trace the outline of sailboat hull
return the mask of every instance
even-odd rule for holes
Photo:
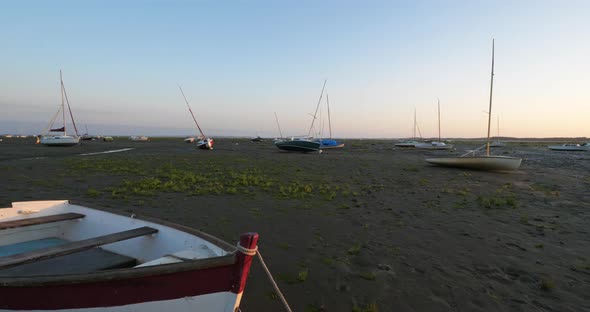
[[[45,136],[41,138],[40,143],[47,146],[73,146],[79,144],[80,138],[81,137],[77,137],[65,135],[66,136],[63,135],[59,136]]]
[[[501,156],[478,156],[474,157],[443,157],[426,159],[427,162],[433,164],[441,166],[478,170],[497,171],[507,171],[516,170],[521,166],[522,159],[520,158]]]
[[[282,140],[274,143],[279,149],[292,152],[316,152],[320,151],[320,143],[312,141],[304,140]]]

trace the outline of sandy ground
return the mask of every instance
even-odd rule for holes
[[[232,242],[244,231],[260,232],[260,250],[294,311],[590,311],[590,152],[551,152],[542,144],[512,144],[496,153],[524,158],[520,170],[510,173],[493,173],[429,166],[423,159],[438,155],[457,154],[476,145],[459,145],[456,153],[395,149],[392,141],[348,140],[344,149],[326,151],[322,154],[301,154],[281,152],[269,142],[255,143],[247,140],[217,139],[214,151],[197,150],[180,139],[163,139],[146,142],[132,142],[121,139],[112,142],[90,141],[74,147],[59,148],[34,145],[32,139],[4,139],[0,144],[0,207],[9,207],[11,202],[47,199],[71,199],[119,210],[160,218],[197,228]],[[259,264],[254,263],[242,303],[242,311],[281,311],[281,306]],[[149,189],[146,178],[164,180],[179,176],[182,172],[209,173],[212,181],[205,189],[193,182],[190,189]],[[133,147],[126,152],[79,156],[83,154]],[[231,182],[239,179],[251,181],[230,188]],[[140,180],[145,189],[132,188]]]

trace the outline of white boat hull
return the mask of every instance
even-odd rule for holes
[[[586,144],[578,145],[580,144],[563,144],[565,145],[560,145],[548,146],[549,149],[557,151],[590,151],[590,145]]]
[[[500,171],[507,171],[519,169],[522,159],[520,158],[501,156],[478,156],[476,157],[450,157],[430,158],[425,160],[429,163],[441,166],[452,167],[477,170]]]
[[[433,142],[429,143],[424,143],[416,144],[415,147],[420,149],[435,150],[450,150],[454,149],[454,146],[450,144],[446,144],[441,142]]]
[[[65,135],[60,135],[56,136],[45,136],[41,138],[40,143],[44,145],[51,146],[71,146],[79,144],[80,138],[81,137],[77,137]]]

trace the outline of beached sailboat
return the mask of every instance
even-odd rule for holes
[[[63,200],[47,201],[15,202],[12,207],[0,209],[0,311],[146,311],[183,311],[231,312],[238,311],[253,257],[257,254],[258,233],[241,234],[238,244],[230,244],[218,238],[194,229],[162,221],[93,208]]]
[[[130,135],[129,140],[139,142],[145,142],[149,141],[149,137],[145,136],[131,136]]]
[[[500,136],[500,128],[499,123],[500,125],[499,119],[500,119],[498,115],[497,124],[497,135],[496,140],[490,143],[490,147],[503,147],[507,144],[499,140]]]
[[[183,91],[180,85],[179,88],[187,106],[192,117],[200,134],[198,137],[197,146],[198,149],[212,150],[214,142],[213,139],[209,138],[204,134],[195,117]],[[190,143],[194,142],[196,138],[186,138],[185,142]]]
[[[440,101],[441,100],[437,99],[438,115],[438,141],[427,142],[423,143],[416,144],[415,147],[420,149],[435,150],[450,150],[455,148],[452,144],[447,144],[443,142],[442,143],[441,137],[440,116]]]
[[[590,142],[586,142],[588,143],[577,144],[573,144],[571,143],[559,145],[554,145],[548,146],[549,149],[557,151],[590,151]]]
[[[420,134],[421,138],[421,134],[419,128],[417,124],[416,112],[416,108],[414,114],[414,123],[412,135],[412,139],[399,142],[394,144],[394,146],[398,147],[409,148],[413,148],[417,146],[415,145],[421,144],[424,142],[417,141],[416,138],[416,131],[417,129]]]
[[[515,170],[520,167],[522,160],[521,158],[502,156],[498,156],[490,155],[490,130],[492,111],[493,80],[494,74],[494,42],[493,40],[492,49],[491,78],[489,104],[489,111],[487,132],[486,155],[484,156],[479,156],[475,155],[477,149],[459,157],[443,157],[426,159],[426,161],[432,164],[443,166],[478,170],[501,171]]]
[[[311,137],[311,132],[313,128],[314,124],[324,91],[327,80],[325,80],[323,85],[321,93],[317,104],[315,113],[314,113],[310,129],[307,136],[286,138],[282,138],[282,133],[281,135],[281,139],[275,141],[274,143],[279,149],[291,152],[317,152],[321,153],[321,144],[319,140],[316,140]],[[277,122],[278,124],[278,117]],[[276,118],[276,112],[275,115]]]
[[[320,148],[323,149],[343,148],[345,144],[337,141],[332,138],[332,135],[331,118],[330,114],[329,97],[327,93],[326,95],[327,111],[328,115],[329,133],[329,138],[323,139],[319,139],[320,144]]]
[[[58,110],[50,122],[39,142],[44,145],[49,146],[73,146],[79,144],[80,138],[74,119],[63,81],[62,72],[60,69],[61,100],[61,104]],[[67,107],[75,133],[75,135],[68,135],[66,129],[66,110],[65,103]],[[53,128],[56,120],[60,114],[61,111],[63,125],[59,128]],[[55,134],[49,134],[52,132],[57,133],[61,132],[61,135]]]

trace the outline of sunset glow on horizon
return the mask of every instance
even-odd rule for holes
[[[177,84],[181,85],[203,130],[210,136],[250,136],[279,137],[274,112],[276,112],[284,135],[307,135],[324,80],[329,100],[333,136],[351,138],[391,138],[412,137],[415,109],[422,137],[438,137],[437,101],[440,97],[442,137],[455,138],[486,137],[487,128],[492,39],[495,38],[495,71],[491,133],[496,136],[498,117],[501,137],[590,137],[590,83],[589,2],[585,1],[454,1],[285,2],[129,1],[20,1],[0,3],[0,33],[3,43],[0,61],[0,133],[37,134],[45,127],[60,104],[59,69],[63,70],[64,81],[78,126],[99,134],[188,135],[196,131]],[[329,135],[325,94],[317,121],[323,128],[321,136]]]

